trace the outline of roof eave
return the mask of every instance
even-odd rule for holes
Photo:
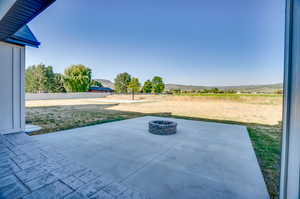
[[[25,46],[29,46],[38,48],[39,47],[41,43],[37,41],[33,41],[24,39],[23,38],[21,39],[15,38],[9,37],[11,38],[7,38],[5,41],[9,43],[20,45]]]
[[[44,10],[56,0],[16,0],[14,4],[10,7],[4,16],[0,20],[0,40],[4,41],[14,34],[21,28],[25,25]]]
[[[7,42],[23,45],[26,45],[35,47],[39,47],[40,43],[36,38],[30,29],[27,25],[25,25],[18,31],[16,33],[5,40]]]

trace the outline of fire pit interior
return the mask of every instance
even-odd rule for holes
[[[163,120],[156,120],[154,121],[150,121],[149,124],[149,132],[153,134],[160,135],[168,135],[175,134],[177,130],[177,123],[171,121]]]

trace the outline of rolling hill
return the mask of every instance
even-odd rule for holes
[[[190,85],[170,84],[166,84],[166,90],[178,89],[183,90],[187,90],[185,91],[192,90],[199,90],[208,89],[217,88],[221,90],[233,90],[243,92],[252,92],[269,93],[273,93],[279,90],[282,90],[283,88],[283,84],[281,83],[278,83],[276,84],[255,85],[250,85],[230,86],[212,86],[214,87],[206,86],[198,86]]]
[[[221,90],[233,90],[243,92],[249,92],[268,93],[273,93],[284,88],[282,83],[278,83],[276,84],[254,85],[250,85],[230,86],[198,86],[192,85],[172,84],[166,84],[166,89],[164,90],[168,90],[179,89],[184,91],[199,90],[217,88]],[[94,79],[97,81],[101,82],[101,83],[104,87],[108,87],[114,89],[114,84],[112,81],[105,79]]]
[[[106,87],[114,89],[114,83],[112,81],[105,79],[95,79],[93,80],[97,81],[101,83],[103,87]]]

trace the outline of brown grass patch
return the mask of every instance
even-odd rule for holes
[[[131,111],[142,113],[148,113],[168,112],[174,115],[205,118],[211,119],[226,120],[241,122],[274,125],[278,124],[282,117],[282,97],[258,97],[248,96],[250,97],[243,96],[238,98],[226,97],[219,98],[221,97],[193,96],[159,96],[155,97],[149,96],[139,96],[142,98],[149,100],[149,102],[132,104],[119,104],[109,108],[110,110]],[[112,98],[117,96],[111,96]]]

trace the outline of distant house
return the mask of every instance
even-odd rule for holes
[[[114,90],[110,88],[106,87],[102,87],[92,86],[91,88],[90,86],[89,92],[93,92],[104,93],[110,93],[114,92]]]

